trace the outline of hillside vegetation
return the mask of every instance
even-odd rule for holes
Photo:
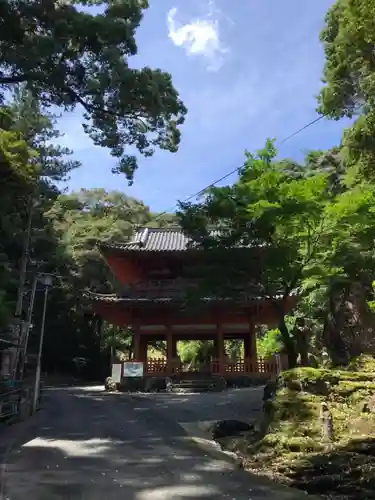
[[[347,369],[336,370],[307,368],[298,368],[284,372],[276,382],[269,384],[265,392],[264,413],[254,432],[248,434],[243,438],[224,440],[222,444],[241,455],[245,467],[254,472],[271,476],[288,485],[297,487],[311,493],[323,495],[328,498],[366,499],[375,497],[375,359],[368,356],[361,356],[350,363]],[[332,418],[332,428],[329,422],[329,413]]]

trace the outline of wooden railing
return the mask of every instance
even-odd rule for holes
[[[119,293],[125,296],[138,296],[140,295],[153,297],[164,296],[172,297],[184,295],[188,290],[197,289],[199,286],[199,281],[190,279],[177,278],[175,279],[155,279],[140,281],[132,285],[126,286],[122,286]],[[259,294],[259,290],[257,289],[256,285],[249,283],[248,287],[238,289],[234,287],[232,291],[237,297],[248,298],[256,296]]]
[[[180,362],[176,361],[170,361],[169,363],[164,359],[154,359],[148,360],[145,364],[145,373],[148,374],[174,373],[182,372],[182,366],[183,366]]]
[[[210,362],[207,368],[211,373],[218,374],[232,375],[247,374],[276,375],[279,369],[275,357],[267,359],[259,358],[255,360],[251,359],[244,359],[233,362],[228,361],[220,362],[220,360],[216,359]],[[184,371],[183,366],[180,362],[172,360],[168,363],[166,359],[153,359],[146,362],[144,371],[146,375],[156,374],[154,375],[169,374]],[[189,370],[190,371],[199,371],[200,368]]]

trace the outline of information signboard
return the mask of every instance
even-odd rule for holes
[[[123,367],[123,376],[126,377],[143,377],[144,371],[144,363],[142,362],[124,362]]]

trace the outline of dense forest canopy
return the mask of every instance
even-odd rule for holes
[[[287,158],[277,160],[275,143],[269,139],[260,152],[246,152],[237,180],[231,185],[207,190],[197,204],[180,203],[177,214],[153,214],[145,204],[120,192],[95,189],[63,194],[55,185],[80,165],[69,150],[60,146],[55,109],[85,108],[86,130],[96,143],[108,148],[119,161],[118,171],[123,171],[131,181],[136,167],[135,158],[126,154],[126,145],[132,145],[148,157],[156,146],[175,152],[179,141],[178,127],[187,113],[167,73],[147,68],[134,70],[127,63],[136,52],[135,33],[148,2],[124,0],[117,2],[89,2],[103,7],[101,15],[79,9],[77,2],[3,2],[0,7],[0,88],[2,97],[0,119],[0,204],[1,226],[0,251],[0,324],[5,328],[14,313],[21,257],[29,213],[33,220],[26,286],[29,290],[33,274],[40,270],[58,275],[50,297],[44,367],[70,370],[73,359],[86,358],[93,377],[98,366],[107,367],[108,348],[130,350],[129,332],[102,323],[82,306],[81,292],[85,287],[104,292],[113,290],[112,279],[95,246],[96,240],[127,240],[136,225],[168,226],[179,222],[187,234],[201,245],[216,250],[217,259],[200,270],[204,290],[231,292],[231,285],[244,283],[254,263],[229,257],[232,245],[252,242],[264,248],[256,294],[273,298],[281,295],[283,301],[273,301],[278,314],[278,329],[259,328],[259,349],[266,356],[281,348],[287,352],[291,364],[308,364],[311,356],[321,359],[325,352],[333,364],[342,364],[359,353],[374,350],[375,211],[374,186],[375,116],[374,90],[375,68],[373,59],[375,4],[369,0],[337,0],[328,13],[321,37],[325,52],[324,85],[318,99],[319,111],[328,118],[355,117],[353,125],[344,131],[341,144],[327,151],[310,151],[300,164]],[[282,305],[293,293],[299,296],[298,306],[290,315]],[[210,238],[207,230],[213,223],[224,228],[219,238]],[[38,294],[34,324],[37,332],[41,306]]]

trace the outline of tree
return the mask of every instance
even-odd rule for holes
[[[96,144],[110,148],[111,154],[120,160],[115,172],[124,172],[130,182],[137,167],[136,156],[126,154],[126,145],[135,146],[142,155],[151,156],[156,146],[173,152],[177,150],[180,138],[178,126],[182,124],[187,110],[180,99],[169,74],[162,71],[148,68],[136,69],[130,67],[129,58],[138,52],[134,34],[142,19],[142,11],[148,7],[148,0],[123,0],[112,2],[100,0],[62,1],[47,0],[42,2],[21,0],[16,2],[5,1],[0,4],[0,83],[3,99],[6,91],[22,84],[45,106],[57,106],[67,110],[74,110],[78,105],[83,108],[85,121],[84,128]],[[100,8],[100,12],[89,10],[94,6]]]
[[[357,174],[359,173],[373,179],[375,175],[374,163],[375,153],[375,142],[373,138],[375,130],[375,63],[373,53],[375,41],[375,0],[337,0],[327,13],[325,27],[320,35],[323,43],[326,57],[323,79],[325,85],[320,92],[318,111],[331,118],[338,119],[344,116],[351,117],[360,115],[356,120],[353,126],[345,131],[343,137],[343,154],[347,165]]]
[[[323,319],[322,341],[335,365],[345,364],[352,358],[364,352],[373,351],[375,343],[374,331],[375,317],[369,306],[369,301],[373,300],[372,280],[375,272],[375,264],[373,246],[375,235],[374,191],[372,184],[362,184],[340,194],[326,207],[325,216],[328,222],[325,240],[316,262],[315,273],[316,281],[313,286],[314,293],[310,299],[317,298]],[[314,283],[314,273],[310,274]]]
[[[58,144],[58,140],[62,135],[57,128],[57,116],[52,113],[47,109],[43,109],[39,102],[28,89],[24,85],[18,87],[14,92],[11,100],[7,107],[9,115],[11,121],[9,125],[10,130],[18,132],[32,149],[36,152],[34,162],[39,168],[39,173],[40,183],[47,181],[50,184],[57,181],[62,181],[66,179],[70,171],[81,166],[80,162],[69,158],[74,153],[67,148],[63,147]]]
[[[283,343],[288,352],[290,365],[295,366],[297,357],[296,347],[286,324],[286,303],[291,296],[302,284],[305,275],[313,264],[325,232],[325,207],[329,192],[328,173],[302,176],[291,175],[288,162],[275,162],[276,151],[272,141],[267,141],[266,147],[255,155],[246,152],[246,160],[237,182],[232,186],[210,188],[205,194],[203,201],[197,204],[180,203],[179,217],[183,228],[193,240],[207,250],[206,254],[209,261],[198,270],[203,279],[203,285],[214,294],[240,298],[243,290],[270,299],[274,306]],[[210,225],[218,229],[212,237]],[[253,282],[249,285],[249,276],[253,276]],[[252,248],[253,258],[248,252]],[[259,270],[259,275],[254,274],[255,270]]]
[[[111,276],[96,246],[98,241],[126,241],[132,236],[134,225],[143,225],[152,219],[149,210],[143,203],[120,192],[115,191],[107,192],[103,189],[83,189],[78,192],[60,195],[46,216],[51,222],[60,242],[74,263],[78,274],[81,288],[93,288],[103,292],[109,291]]]
[[[0,128],[0,226],[1,230],[0,245],[0,325],[6,324],[13,306],[12,301],[16,287],[14,278],[12,262],[9,257],[17,246],[19,233],[22,229],[27,218],[28,202],[30,195],[35,188],[36,180],[36,170],[30,161],[34,153],[18,133]],[[0,109],[0,122],[5,123],[8,117],[4,111]]]

